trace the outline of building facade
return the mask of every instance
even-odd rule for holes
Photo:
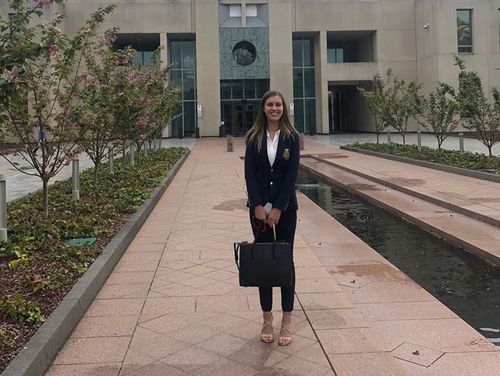
[[[454,54],[460,55],[465,61],[467,68],[478,71],[486,89],[500,86],[500,0],[135,0],[113,0],[118,9],[108,17],[104,27],[120,26],[117,46],[131,45],[138,51],[136,63],[147,64],[153,50],[162,46],[161,61],[172,65],[171,82],[182,87],[182,103],[178,117],[165,132],[166,137],[243,135],[253,122],[259,107],[259,99],[269,87],[281,91],[287,100],[287,106],[297,129],[305,133],[328,133],[354,131],[374,131],[373,121],[366,105],[356,89],[360,86],[368,89],[373,75],[391,68],[396,76],[422,83],[424,92],[432,90],[439,79],[457,86],[458,69],[454,64]],[[93,0],[68,0],[61,6],[54,5],[47,12],[64,11],[66,32],[70,33],[82,25],[92,11],[109,2]]]

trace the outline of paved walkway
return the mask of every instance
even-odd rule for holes
[[[7,202],[17,199],[42,188],[40,177],[28,175],[19,171],[11,165],[2,157],[0,157],[0,173],[6,177],[7,191]],[[191,139],[166,139],[162,140],[162,146],[166,147],[175,146],[184,146],[190,148],[194,145],[196,139]],[[64,167],[50,182],[50,184],[70,178],[72,173],[71,165]],[[80,168],[82,171],[93,166],[92,160],[85,154],[80,155]],[[29,169],[27,164],[21,157],[16,157],[11,159],[21,167],[26,167],[26,172],[35,171]]]
[[[301,194],[295,257],[297,270],[297,301],[294,322],[295,336],[291,346],[266,345],[259,341],[261,315],[256,289],[239,288],[232,252],[232,242],[251,238],[245,206],[245,199],[241,140],[236,140],[236,153],[226,153],[223,139],[207,139],[196,143],[191,154],[100,292],[49,371],[47,375],[323,375],[362,376],[434,375],[445,376],[494,375],[500,365],[500,351],[454,314]],[[278,296],[274,307],[280,307]],[[274,322],[279,325],[279,312]]]
[[[307,136],[308,139],[314,140],[327,145],[336,146],[347,145],[356,142],[376,142],[376,134],[372,133],[340,133],[336,134],[324,135]],[[479,140],[471,138],[464,138],[464,151],[475,152],[484,154],[488,154],[488,150]],[[435,137],[431,134],[422,133],[421,138],[421,145],[437,149],[437,142]],[[449,136],[443,143],[442,147],[445,149],[454,150],[459,150],[459,138],[455,136]],[[410,133],[406,135],[406,143],[417,145],[418,141],[416,133]],[[391,132],[391,142],[399,143],[402,144],[402,137],[397,133]],[[497,143],[492,150],[493,155],[500,155],[500,143]],[[387,134],[383,133],[380,137],[380,142],[382,143],[387,142]]]

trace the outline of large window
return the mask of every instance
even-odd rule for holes
[[[244,80],[221,80],[221,100],[241,100],[243,99],[248,100],[259,100],[264,96],[265,92],[269,90],[269,79],[246,79]]]
[[[472,9],[457,9],[457,29],[458,49],[458,53],[465,54],[469,54],[473,53],[472,25]]]
[[[183,38],[181,39],[174,39],[170,40],[170,62],[173,66],[170,74],[171,84],[181,87],[182,93],[182,100],[176,112],[176,117],[172,122],[172,137],[195,136],[195,132],[197,119],[196,114],[196,82],[195,43],[194,39],[189,39]]]
[[[314,56],[314,42],[313,38],[298,37],[293,39],[293,83],[294,105],[294,114],[295,126],[299,132],[308,133],[314,133],[316,128],[315,95],[315,79]]]
[[[120,50],[129,47],[133,48],[136,52],[132,62],[134,64],[145,66],[149,66],[153,64],[153,56],[160,46],[160,35],[152,33],[133,34],[129,33],[119,33],[116,40],[113,45],[114,48]]]

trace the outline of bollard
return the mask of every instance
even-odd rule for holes
[[[421,132],[419,129],[417,132],[417,138],[418,150],[421,150]]]
[[[304,150],[304,135],[305,134],[301,133],[299,135],[299,142],[300,150]]]
[[[131,142],[129,148],[130,152],[130,156],[129,154],[130,160],[130,164],[131,166],[135,166],[135,155],[134,144],[132,143]]]
[[[227,152],[233,152],[233,138],[230,134],[228,137],[227,135]]]
[[[72,194],[72,199],[78,201],[80,198],[80,187],[79,166],[79,160],[77,156],[72,162],[72,183],[73,187]]]
[[[112,147],[110,147],[108,153],[109,171],[110,174],[113,175],[114,175],[114,148]]]
[[[391,135],[390,130],[387,130],[387,141],[390,145],[391,141]]]
[[[0,174],[0,243],[8,241],[7,230],[7,212],[6,191],[6,182],[4,174]]]
[[[460,133],[458,134],[459,138],[459,148],[460,152],[464,152],[464,137],[463,133]]]

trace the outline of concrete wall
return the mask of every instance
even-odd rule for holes
[[[317,132],[328,132],[328,82],[356,82],[369,80],[377,72],[383,72],[390,67],[398,77],[420,81],[425,92],[434,89],[436,81],[441,80],[456,85],[458,70],[453,64],[453,54],[457,52],[456,8],[473,8],[473,43],[474,55],[462,55],[468,69],[479,71],[486,89],[493,86],[500,87],[500,49],[498,12],[500,0],[223,0],[223,4],[243,4],[268,3],[269,17],[269,59],[270,87],[282,91],[288,103],[293,101],[292,43],[293,33],[312,35],[315,39],[316,56],[316,94]],[[218,135],[220,110],[219,0],[116,0],[117,10],[108,17],[102,29],[120,25],[121,33],[160,33],[162,45],[166,46],[167,35],[191,33],[196,35],[197,81],[198,102],[202,105],[203,113],[198,123],[202,137]],[[374,31],[374,62],[368,63],[328,64],[327,59],[326,33],[330,31]],[[65,28],[70,34],[78,29],[96,8],[108,4],[107,0],[67,0],[62,9],[66,15]],[[0,11],[6,12],[6,2],[1,2]],[[368,122],[365,128],[360,124],[359,130],[370,129]],[[167,50],[161,56],[167,60]],[[354,98],[353,105],[359,100]]]
[[[293,23],[292,12],[293,9],[291,1],[271,1],[269,4],[269,31],[270,89],[278,90],[283,94],[288,105],[293,102],[293,79],[292,56],[292,27]]]
[[[198,119],[198,125],[200,129],[200,136],[217,136],[221,119],[220,110],[220,79],[219,48],[218,0],[204,0],[196,3],[195,8],[195,16],[196,34],[196,50],[197,88],[198,104],[202,106],[203,112],[202,117]]]

